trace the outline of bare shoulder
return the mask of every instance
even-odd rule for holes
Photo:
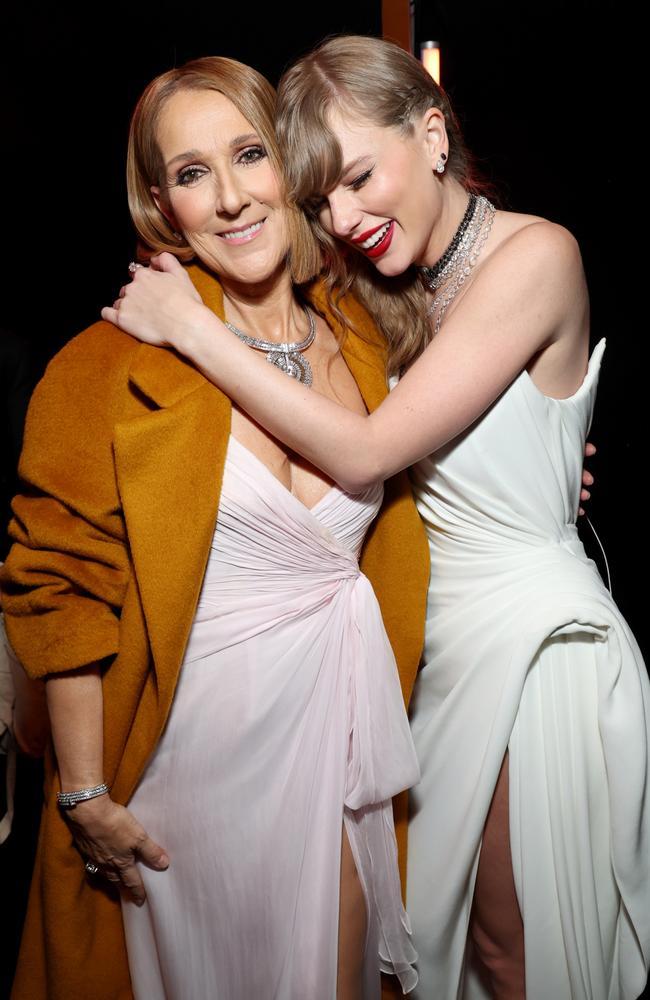
[[[490,237],[484,249],[485,256],[477,267],[469,289],[458,308],[463,311],[465,319],[473,313],[479,326],[489,315],[501,330],[507,322],[518,329],[517,338],[525,336],[533,354],[557,344],[580,344],[588,327],[588,296],[579,248],[576,240],[566,228],[538,217],[505,212],[497,212]]]
[[[490,298],[508,308],[520,308],[529,313],[542,312],[552,326],[562,322],[575,309],[576,303],[586,298],[586,285],[579,246],[572,234],[562,226],[538,217],[506,212],[497,212],[481,266],[477,267],[474,283],[481,299]]]
[[[539,389],[548,395],[561,397],[570,395],[581,382],[585,372],[589,322],[589,299],[579,246],[573,234],[563,226],[538,217],[504,213],[507,217],[502,237],[493,254],[495,268],[501,268],[501,275],[509,277],[509,299],[531,323],[539,323],[543,335],[538,353],[527,367]]]
[[[539,217],[509,213],[498,213],[494,228],[497,239],[495,247],[491,256],[496,264],[498,260],[510,264],[518,260],[522,267],[543,268],[549,279],[563,275],[582,274],[582,261],[579,246],[575,238],[569,230],[562,226]]]

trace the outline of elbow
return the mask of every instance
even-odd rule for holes
[[[346,427],[344,433],[340,434],[336,445],[330,445],[331,449],[330,468],[326,470],[345,492],[354,495],[366,493],[375,485],[382,482],[391,475],[390,462],[384,438],[375,427],[372,416],[364,418],[356,417],[357,423]]]
[[[367,456],[363,459],[359,456],[351,468],[345,470],[344,474],[338,478],[339,485],[347,494],[356,495],[367,493],[373,485],[385,480],[386,476],[381,468]]]

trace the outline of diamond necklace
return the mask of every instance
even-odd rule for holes
[[[438,333],[446,310],[469,276],[490,233],[495,214],[495,207],[484,197],[471,194],[467,208],[462,220],[443,256],[431,267],[422,267],[418,269],[423,281],[431,291],[438,292],[427,310],[426,316],[431,316],[438,309],[434,325],[434,335]]]
[[[277,343],[263,340],[249,336],[227,320],[225,326],[238,337],[242,342],[251,347],[266,352],[266,360],[285,373],[307,387],[311,387],[313,379],[310,363],[302,354],[313,342],[315,338],[315,321],[312,313],[307,307],[303,306],[306,315],[308,319],[309,330],[305,339],[299,342]]]

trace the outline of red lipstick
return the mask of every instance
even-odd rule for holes
[[[391,244],[394,233],[394,221],[391,221],[387,230],[383,238],[373,247],[362,251],[366,256],[372,259],[377,259],[387,252]],[[378,227],[376,228],[381,229],[383,227]],[[376,233],[377,229],[374,230]]]
[[[355,238],[351,241],[354,245],[364,242],[373,235],[381,229],[387,224],[382,222],[382,224],[361,234],[359,237]]]

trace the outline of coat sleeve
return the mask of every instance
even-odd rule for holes
[[[50,364],[30,403],[19,470],[23,492],[14,499],[9,534],[14,543],[1,574],[2,599],[9,639],[26,672],[33,677],[76,669],[114,655],[118,648],[119,616],[131,570],[116,480],[112,448],[113,428],[123,408],[128,384],[128,367],[135,343],[107,324],[97,324],[71,342]]]

